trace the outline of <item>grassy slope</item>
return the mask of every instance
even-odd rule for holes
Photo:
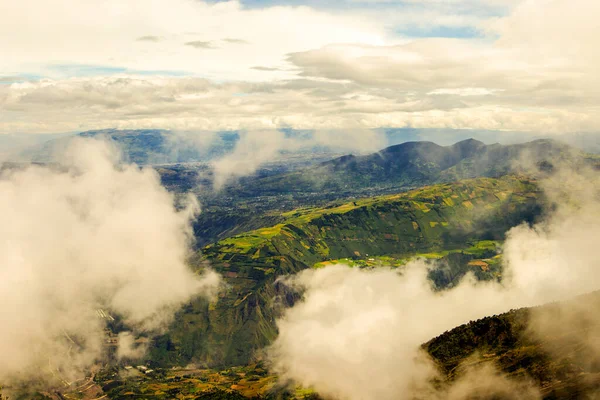
[[[187,305],[179,316],[168,334],[158,339],[151,353],[152,360],[158,365],[183,364],[194,361],[211,365],[242,365],[248,363],[255,351],[269,344],[276,336],[275,319],[278,313],[273,300],[278,299],[289,306],[296,298],[281,285],[275,283],[278,276],[298,272],[322,261],[347,257],[356,258],[371,256],[392,255],[399,257],[434,251],[463,248],[467,241],[481,239],[501,239],[507,229],[539,214],[539,195],[535,183],[525,178],[505,177],[500,179],[482,178],[450,184],[437,185],[396,195],[369,198],[327,208],[306,208],[285,214],[283,223],[251,232],[221,241],[204,249],[205,256],[225,278],[228,286],[216,302],[210,304],[198,299]]]
[[[445,250],[425,253],[419,253],[406,257],[397,257],[388,255],[382,256],[370,256],[363,258],[345,258],[320,262],[314,265],[313,268],[322,268],[334,264],[343,264],[359,268],[370,268],[387,267],[396,268],[401,267],[416,259],[423,259],[430,264],[429,278],[437,290],[447,289],[457,284],[469,271],[480,281],[496,280],[500,281],[502,277],[502,247],[500,241],[482,240],[465,244],[466,248]]]
[[[367,254],[408,254],[428,249],[441,249],[464,246],[464,237],[498,237],[505,233],[503,229],[520,206],[534,204],[537,196],[537,190],[532,180],[510,176],[500,179],[479,178],[450,184],[435,185],[405,193],[359,200],[329,208],[309,208],[297,210],[284,214],[285,221],[275,226],[256,230],[221,241],[205,249],[206,255],[213,260],[224,262],[250,262],[276,257],[288,256],[309,265],[322,260]],[[495,226],[494,222],[499,222],[501,226]]]

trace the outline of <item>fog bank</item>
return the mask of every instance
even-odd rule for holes
[[[34,166],[18,170],[5,171],[0,178],[0,214],[3,224],[0,234],[0,317],[3,326],[0,332],[0,382],[8,385],[38,380],[70,382],[104,355],[106,321],[119,315],[135,335],[144,332],[150,334],[164,329],[182,303],[197,295],[213,296],[220,279],[214,272],[207,271],[201,275],[194,274],[186,264],[192,237],[190,220],[198,211],[198,206],[191,198],[185,210],[175,211],[173,196],[161,186],[158,174],[151,169],[141,169],[134,165],[120,165],[118,151],[105,141],[76,140],[64,155],[62,166],[49,168]],[[127,355],[135,351],[129,342]]]

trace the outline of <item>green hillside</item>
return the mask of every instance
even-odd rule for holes
[[[210,259],[230,263],[252,263],[256,260],[274,257],[288,256],[307,265],[311,265],[322,260],[369,254],[404,254],[463,246],[468,237],[488,239],[501,238],[505,231],[504,227],[521,221],[531,206],[535,207],[538,193],[534,182],[526,178],[506,177],[501,179],[490,179],[482,178],[455,183],[431,186],[405,193],[364,199],[340,205],[323,208],[307,208],[285,213],[283,222],[275,226],[256,230],[224,240],[205,248],[204,252]]]
[[[468,248],[480,240],[502,240],[505,230],[524,221],[531,221],[541,213],[540,194],[534,180],[512,176],[499,179],[481,178],[449,184],[442,184],[394,195],[381,196],[320,208],[305,208],[286,213],[281,223],[223,240],[204,249],[203,260],[211,263],[225,278],[228,287],[215,302],[210,304],[198,299],[187,305],[179,316],[168,334],[157,339],[150,358],[156,365],[185,364],[193,361],[209,365],[244,365],[253,357],[255,352],[271,342],[276,336],[275,319],[279,313],[276,304],[291,305],[298,297],[276,281],[279,276],[298,272],[327,260],[349,258],[358,260],[376,256],[408,257],[417,254]],[[431,278],[441,286],[452,284],[462,272],[451,268]],[[466,264],[476,256],[453,256],[447,253],[440,256],[459,257],[452,265]]]
[[[279,213],[303,207],[322,206],[332,201],[349,201],[356,198],[378,196],[406,191],[427,185],[480,177],[499,177],[509,174],[523,174],[531,176],[542,176],[550,172],[558,165],[566,164],[576,168],[587,165],[600,166],[599,156],[584,153],[563,143],[551,140],[538,140],[528,143],[509,145],[489,145],[470,139],[448,146],[442,146],[429,142],[409,142],[389,147],[372,154],[360,156],[348,155],[328,161],[294,170],[246,177],[231,183],[219,196],[212,196],[204,191],[197,191],[205,210],[196,223],[196,231],[199,242],[204,245],[251,230],[281,222]],[[182,169],[173,173],[167,182],[181,182],[181,187],[191,187],[186,183],[186,175]]]

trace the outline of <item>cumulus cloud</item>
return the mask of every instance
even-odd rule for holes
[[[219,276],[208,270],[200,275],[193,273],[186,264],[192,234],[189,221],[199,209],[192,200],[184,210],[175,211],[173,196],[161,187],[158,175],[152,169],[141,169],[134,165],[120,165],[118,153],[108,143],[89,140],[77,141],[65,155],[62,166],[54,168],[31,167],[4,171],[0,179],[0,211],[5,227],[0,235],[0,289],[3,299],[0,309],[3,326],[0,335],[0,349],[4,361],[0,366],[0,381],[9,385],[34,380],[69,382],[104,356],[106,337],[103,329],[109,319],[120,318],[131,330],[131,335],[150,335],[165,328],[182,303],[197,295],[213,296],[219,284]],[[139,355],[141,350],[132,346],[132,337],[124,334],[120,354]]]
[[[491,106],[513,108],[525,105],[547,110],[551,114],[555,109],[571,110],[569,102],[574,106],[592,108],[598,100],[597,91],[592,89],[598,82],[591,72],[577,64],[583,57],[575,57],[565,60],[565,55],[558,49],[542,58],[531,58],[529,47],[501,42],[492,47],[486,42],[468,41],[456,39],[437,38],[416,40],[409,43],[395,46],[335,45],[300,53],[291,54],[289,60],[302,71],[302,75],[309,77],[320,77],[343,81],[348,81],[372,88],[392,88],[403,91],[420,100],[427,99],[432,95],[445,95],[454,96],[453,107],[471,110],[476,107]],[[465,95],[472,97],[468,102]]]
[[[265,78],[261,72],[249,69],[252,65],[277,63],[289,52],[319,47],[331,42],[380,43],[384,31],[375,21],[358,20],[351,15],[338,15],[305,7],[269,7],[262,9],[247,9],[237,0],[221,2],[177,0],[169,2],[153,1],[151,7],[144,0],[135,0],[125,3],[115,0],[98,0],[74,4],[65,0],[59,0],[51,5],[42,0],[26,0],[18,5],[0,2],[0,48],[5,55],[2,69],[39,74],[51,62],[104,65],[135,70],[181,70],[183,65],[188,72],[221,80],[255,80]],[[199,57],[193,46],[182,46],[181,43],[197,41],[190,38],[190,31],[202,41],[215,42],[223,39],[248,42],[245,46],[223,46]],[[150,34],[164,38],[153,47],[132,45],[130,38],[144,37]],[[61,43],[61,46],[49,46],[53,43]],[[69,14],[58,10],[70,9]]]
[[[389,46],[338,44],[289,55],[289,61],[301,69],[302,76],[323,78],[356,83],[365,87],[395,89],[423,104],[424,110],[415,110],[408,118],[420,117],[432,126],[443,121],[457,123],[456,113],[471,121],[459,122],[479,128],[484,116],[501,129],[522,129],[542,131],[565,131],[598,130],[596,115],[600,83],[595,72],[600,62],[597,47],[591,38],[599,35],[598,25],[593,22],[600,14],[600,7],[585,0],[580,0],[574,4],[568,1],[528,0],[517,6],[510,15],[488,22],[482,28],[492,36],[498,36],[497,40],[434,38],[416,40]],[[562,118],[569,114],[575,118],[572,125]],[[441,97],[433,101],[431,96]]]
[[[149,71],[142,76],[120,76],[98,79],[61,79],[0,86],[0,107],[6,112],[0,127],[1,132],[53,132],[113,127],[149,127],[202,130],[295,128],[310,129],[399,127],[489,129],[551,133],[594,132],[600,128],[598,108],[600,82],[596,73],[600,60],[593,38],[598,36],[599,5],[588,0],[560,0],[486,1],[484,6],[507,8],[493,18],[477,15],[477,1],[410,3],[401,12],[361,9],[359,18],[352,10],[343,13],[288,6],[248,9],[233,1],[213,4],[180,0],[163,7],[136,7],[136,3],[104,2],[101,7],[94,3],[77,4],[76,21],[63,13],[52,20],[39,0],[28,0],[23,6],[0,9],[0,36],[0,46],[5,52],[6,75],[27,73],[54,76],[47,63],[103,65],[129,71]],[[486,36],[478,39],[421,38],[407,39],[388,34],[384,27],[396,29],[412,21],[438,26],[471,26]],[[209,89],[197,90],[203,79],[147,77],[150,69],[155,75],[183,69],[193,76],[204,76]],[[60,49],[35,48],[40,32],[51,41],[65,43]],[[133,45],[121,37],[162,38],[151,46]],[[451,9],[470,10],[467,14],[453,15]],[[225,27],[218,37],[214,35],[216,25]],[[25,18],[34,22],[25,27],[18,22]],[[51,27],[44,24],[61,19],[61,23]],[[197,49],[212,48],[198,57]],[[433,8],[438,15],[422,14]]]
[[[287,311],[278,322],[280,334],[270,351],[274,369],[285,379],[310,387],[327,396],[348,400],[410,398],[414,394],[427,398],[467,398],[471,395],[503,395],[526,399],[539,398],[539,393],[526,382],[512,382],[491,370],[464,376],[447,392],[434,394],[430,381],[438,376],[435,366],[422,352],[420,345],[438,334],[471,320],[521,307],[537,305],[554,300],[562,300],[600,288],[599,264],[595,247],[600,230],[599,180],[596,172],[575,173],[563,170],[542,184],[549,200],[558,208],[549,220],[532,227],[520,226],[510,230],[504,248],[504,282],[477,282],[468,275],[456,288],[436,293],[427,279],[428,265],[421,261],[412,262],[401,272],[389,269],[359,270],[340,265],[317,270],[308,270],[288,279],[288,283],[304,291],[304,299]],[[597,312],[573,313],[565,306],[563,322],[581,321],[585,318],[598,322]],[[551,328],[546,322],[553,318],[539,319],[532,327],[537,333],[550,332]],[[589,354],[590,363],[598,353]]]
[[[0,85],[0,107],[5,113],[0,128],[1,133],[40,133],[67,132],[106,128],[134,129],[151,127],[178,130],[257,130],[285,128],[328,130],[337,129],[351,130],[384,127],[395,127],[504,130],[531,131],[547,134],[559,134],[567,132],[594,132],[600,124],[599,113],[588,113],[588,107],[554,108],[548,111],[525,106],[516,111],[508,105],[480,104],[476,101],[469,105],[465,99],[495,98],[497,96],[460,96],[433,94],[424,99],[413,94],[384,88],[368,89],[358,84],[304,80],[262,84],[240,83],[226,83],[216,84],[202,78],[188,78],[113,76],[114,77],[82,78],[57,81],[48,80]]]

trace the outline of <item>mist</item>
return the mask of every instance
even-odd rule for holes
[[[415,260],[400,271],[387,268],[364,270],[338,265],[316,270],[307,270],[285,280],[288,284],[303,292],[303,300],[287,311],[278,322],[280,334],[269,351],[273,369],[288,383],[312,388],[326,397],[348,400],[421,398],[468,398],[473,395],[494,395],[528,399],[540,398],[539,392],[528,382],[516,382],[489,368],[475,372],[475,378],[467,372],[449,389],[434,388],[431,382],[440,376],[437,367],[421,348],[423,343],[444,332],[469,321],[523,307],[534,306],[583,294],[600,288],[599,262],[596,249],[600,230],[599,180],[596,171],[574,171],[563,168],[540,183],[553,211],[546,220],[534,226],[522,225],[508,231],[503,253],[504,270],[502,282],[480,282],[468,274],[456,287],[436,293],[427,277],[427,271],[434,266],[422,260]],[[535,334],[542,335],[551,331],[552,325],[542,323],[553,319],[538,317],[530,328]],[[600,322],[600,318],[590,309],[588,313],[573,315],[566,309],[563,313],[578,321],[583,317]]]
[[[264,163],[276,161],[287,152],[308,152],[318,148],[325,149],[330,152],[346,153],[350,152],[361,153],[371,153],[382,149],[388,144],[384,133],[371,130],[348,130],[343,132],[327,130],[319,130],[303,134],[290,135],[280,130],[266,130],[264,131],[248,131],[242,133],[240,139],[231,152],[211,163],[214,175],[213,182],[214,189],[218,191],[228,183],[238,178],[254,174]]]
[[[232,152],[220,158],[212,163],[214,177],[213,180],[213,186],[215,190],[220,190],[229,181],[255,173],[261,165],[276,158],[282,151],[296,147],[295,142],[287,139],[284,133],[280,131],[255,131],[244,133],[236,144]]]
[[[4,225],[0,233],[0,318],[4,325],[0,331],[0,381],[4,385],[32,385],[34,381],[45,385],[68,384],[106,356],[106,335],[104,331],[108,320],[119,317],[131,332],[121,335],[120,357],[141,357],[144,349],[132,343],[137,335],[151,336],[165,329],[183,303],[198,295],[212,297],[219,287],[220,277],[213,272],[194,273],[186,264],[193,238],[190,221],[200,210],[192,197],[180,211],[174,209],[174,197],[160,185],[160,178],[154,170],[120,163],[119,151],[106,141],[81,139],[73,142],[63,156],[61,166],[44,167],[36,166],[4,171],[0,177],[0,215]]]

